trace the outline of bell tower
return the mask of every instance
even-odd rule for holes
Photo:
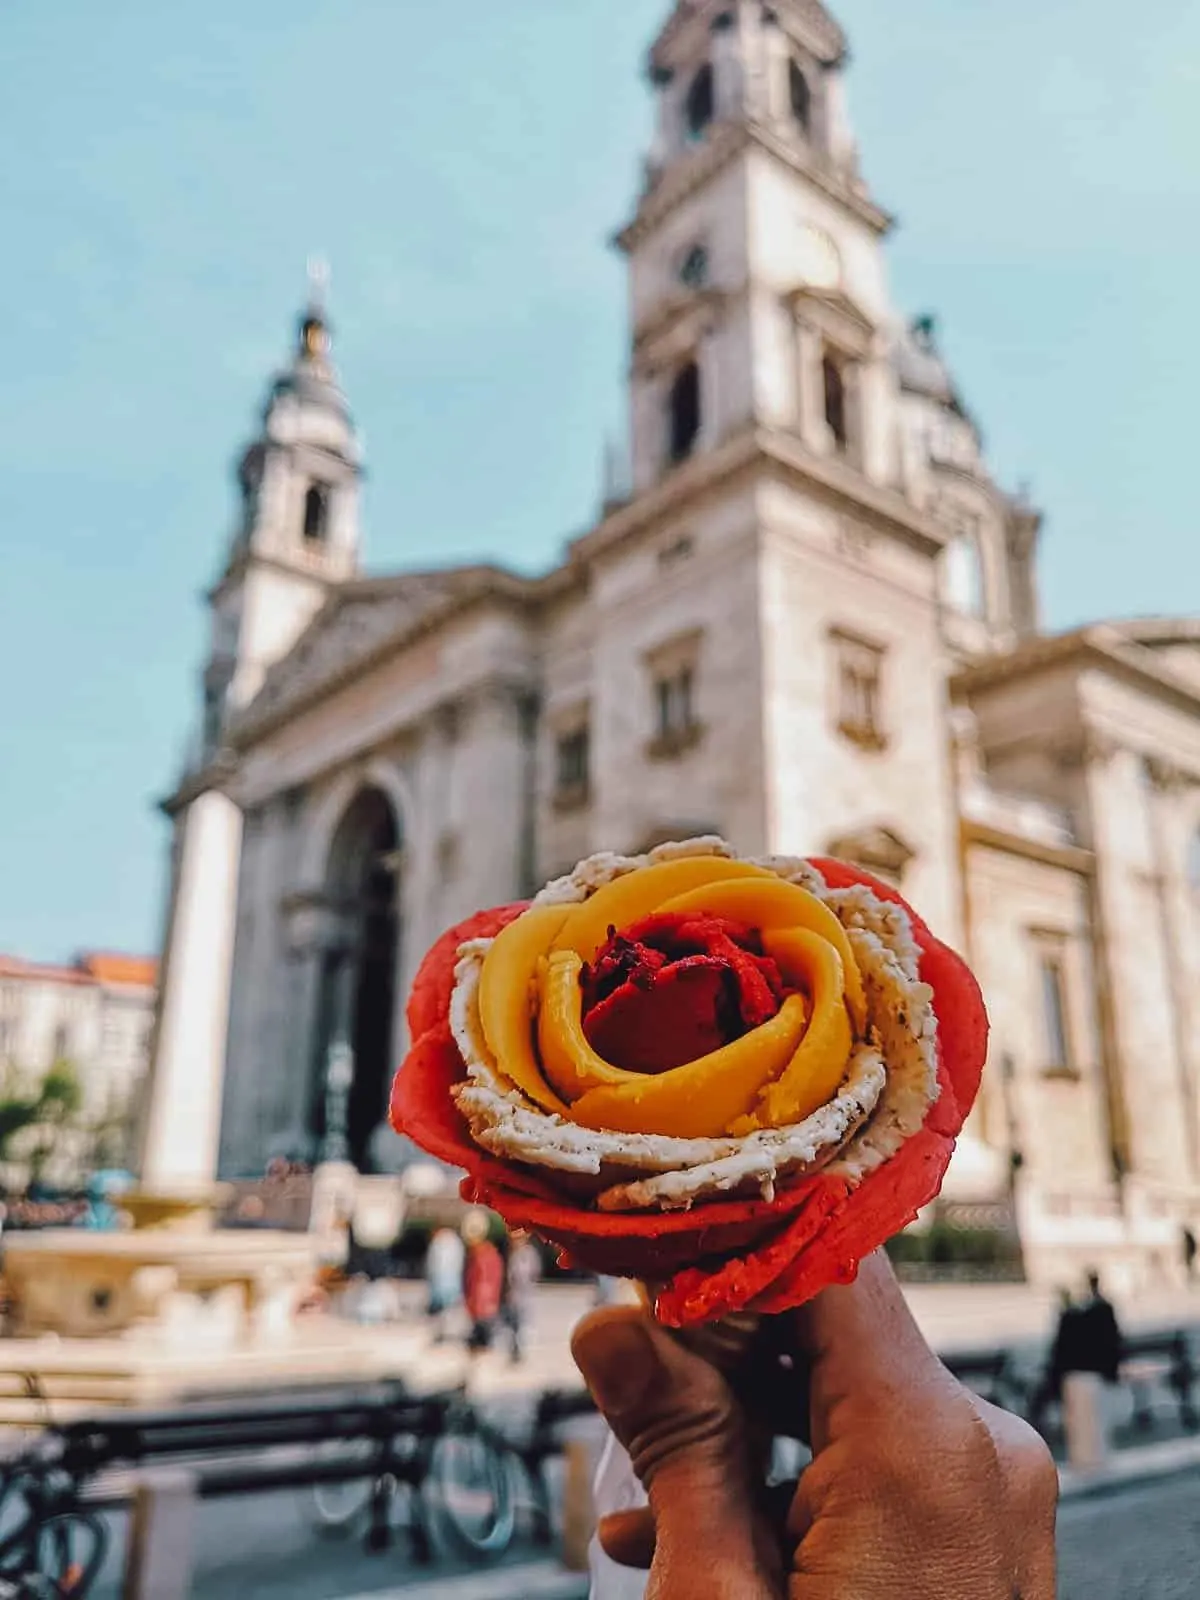
[[[251,701],[270,665],[288,650],[321,605],[331,587],[355,575],[358,568],[360,451],[347,403],[331,361],[331,334],[323,303],[323,271],[312,268],[309,303],[299,318],[293,360],[271,382],[258,434],[243,452],[237,465],[238,516],[223,572],[209,596],[212,618],[209,656],[204,675],[203,752],[206,760],[217,754],[226,717]]]
[[[269,667],[288,653],[334,587],[358,570],[358,494],[362,471],[358,440],[330,358],[330,331],[323,304],[324,273],[310,273],[312,282],[291,362],[272,380],[257,436],[241,455],[236,476],[240,493],[237,521],[221,576],[209,595],[212,634],[204,673],[202,739],[175,794],[165,804],[173,829],[166,926],[149,1091],[144,1110],[140,1166],[143,1183],[152,1188],[207,1190],[216,1170],[243,824],[242,812],[228,791],[230,760],[225,741],[230,719],[254,698]]]
[[[870,477],[887,480],[895,466],[887,412],[889,302],[881,243],[892,221],[872,200],[861,177],[843,99],[846,36],[818,0],[679,0],[649,54],[649,73],[657,98],[656,131],[635,216],[617,239],[629,257],[632,322],[631,419],[634,492],[643,492],[683,461],[757,425],[784,428],[817,454],[842,457]]]

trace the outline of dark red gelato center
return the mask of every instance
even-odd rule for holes
[[[723,1047],[770,1020],[777,1012],[787,991],[775,961],[764,954],[758,931],[725,918],[683,913],[658,913],[620,932],[610,928],[608,940],[582,975],[584,1032],[593,1048],[608,1061],[627,1070],[654,1074],[673,1069]]]

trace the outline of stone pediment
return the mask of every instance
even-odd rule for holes
[[[1112,623],[1107,625],[1119,644],[1150,652],[1160,665],[1195,688],[1200,687],[1200,618],[1152,618]]]
[[[898,885],[915,854],[914,850],[898,833],[884,826],[872,825],[839,837],[831,841],[828,847],[829,854]]]
[[[787,297],[794,315],[815,327],[833,341],[860,355],[865,355],[877,331],[875,323],[852,297],[839,287],[825,288],[805,283],[794,288]]]
[[[266,728],[341,682],[353,677],[382,652],[399,645],[471,597],[484,592],[477,570],[466,569],[443,573],[406,575],[400,578],[349,585],[333,595],[287,655],[269,669],[259,693],[234,721],[230,733],[234,745],[244,745]]]

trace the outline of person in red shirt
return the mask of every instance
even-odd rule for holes
[[[474,1210],[464,1220],[462,1230],[466,1251],[463,1272],[463,1295],[465,1308],[471,1323],[467,1344],[469,1351],[478,1352],[490,1349],[503,1300],[504,1282],[504,1262],[499,1250],[489,1237],[489,1220],[486,1212]]]

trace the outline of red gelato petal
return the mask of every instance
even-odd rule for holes
[[[628,980],[586,1014],[584,1030],[591,1045],[604,1059],[627,1070],[652,1074],[670,1070],[721,1048],[727,1041],[729,970],[725,963],[711,957],[691,956],[664,968],[642,981]]]
[[[473,1179],[498,1183],[539,1197],[556,1206],[563,1204],[560,1192],[532,1169],[493,1159],[476,1144],[451,1095],[452,1087],[464,1079],[464,1065],[447,1023],[426,1032],[409,1052],[393,1083],[389,1118],[396,1131],[407,1135],[433,1156],[472,1175]]]
[[[793,1263],[766,1292],[749,1303],[748,1309],[763,1314],[776,1314],[802,1304],[833,1282],[851,1280],[859,1262],[914,1220],[919,1210],[937,1194],[954,1149],[954,1141],[925,1128],[905,1144],[896,1157],[865,1179],[811,1243],[801,1249]]]
[[[800,1210],[788,1224],[744,1257],[731,1259],[712,1271],[697,1266],[682,1271],[656,1296],[656,1316],[668,1327],[716,1319],[741,1309],[769,1290],[792,1267],[798,1254],[822,1236],[828,1221],[846,1201],[850,1189],[844,1179],[818,1177],[802,1184],[797,1192],[804,1197]]]
[[[417,972],[406,1008],[406,1016],[410,1040],[417,1041],[427,1032],[445,1022],[448,1016],[459,947],[470,940],[493,937],[529,907],[523,902],[478,912],[450,929],[438,939],[426,954]]]
[[[935,991],[934,1007],[938,1022],[939,1077],[944,1091],[932,1110],[926,1125],[936,1131],[956,1138],[977,1096],[987,1056],[989,1024],[984,1001],[976,978],[961,956],[936,938],[894,887],[845,863],[824,858],[813,858],[811,862],[832,889],[864,884],[879,897],[905,908],[921,951],[920,975]]]
[[[679,960],[690,954],[703,954],[724,960],[736,980],[742,1024],[748,1031],[775,1016],[785,993],[776,962],[762,954],[759,933],[749,926],[722,917],[683,913],[657,913],[623,931],[626,939],[650,945]]]

